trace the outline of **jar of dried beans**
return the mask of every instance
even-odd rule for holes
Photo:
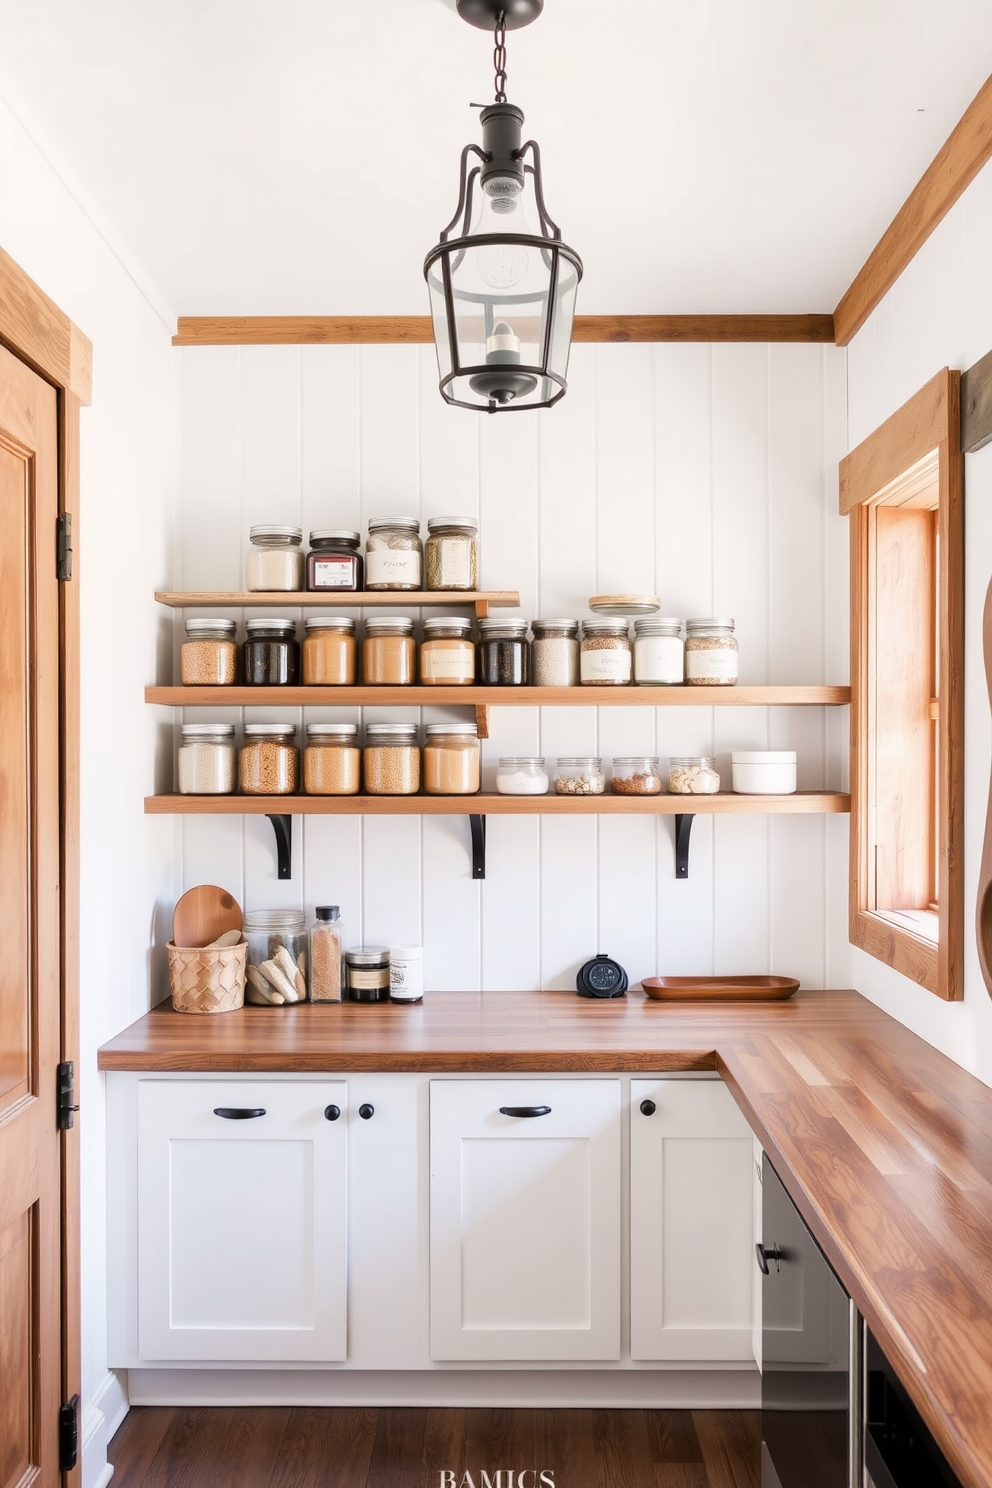
[[[533,685],[544,687],[577,685],[579,680],[579,660],[578,621],[569,619],[541,619],[532,621],[533,639],[531,651]]]
[[[480,790],[480,745],[475,724],[453,723],[439,723],[426,725],[426,742],[423,752],[423,783],[426,794],[460,795],[475,794]]]
[[[181,725],[181,742],[178,752],[178,789],[181,794],[228,794],[234,792],[236,773],[236,752],[234,744],[234,725],[202,723]]]
[[[557,795],[602,795],[605,790],[605,778],[601,759],[597,757],[559,757],[556,762],[554,777],[554,788]]]
[[[368,724],[366,732],[366,744],[363,753],[363,769],[365,792],[375,795],[414,795],[420,790],[420,750],[417,744],[417,728],[415,724]]]
[[[632,657],[627,621],[623,619],[595,618],[584,621],[580,657],[580,680],[583,685],[612,686],[630,684],[632,675]]]
[[[246,590],[255,592],[296,591],[303,589],[304,575],[304,560],[302,550],[302,531],[300,527],[275,524],[260,524],[250,528],[250,546],[247,558]]]
[[[734,620],[723,618],[691,619],[686,621],[685,664],[685,679],[687,684],[733,686],[738,682],[739,668],[738,643],[734,634]]]
[[[420,680],[422,685],[472,685],[475,680],[475,646],[471,638],[471,621],[463,618],[437,618],[424,621],[424,638],[420,647]]]
[[[306,725],[306,746],[303,759],[303,779],[305,792],[309,794],[334,795],[350,795],[359,793],[361,752],[357,745],[357,726],[353,724],[331,723],[311,723]]]
[[[407,685],[416,681],[416,648],[413,636],[414,620],[404,617],[375,617],[366,620],[362,659],[364,683],[374,685]]]
[[[246,639],[244,645],[244,680],[246,685],[272,686],[297,684],[299,677],[299,645],[295,638],[295,623],[289,619],[256,618],[246,621]]]
[[[228,619],[207,617],[188,618],[185,623],[186,639],[180,647],[180,675],[183,686],[212,685],[231,685],[235,682],[237,663],[236,622]]]
[[[310,547],[306,564],[307,590],[314,591],[354,592],[362,589],[364,563],[359,551],[360,533],[356,531],[332,529],[311,530]]]
[[[681,685],[684,680],[684,647],[681,635],[681,621],[676,618],[659,618],[651,617],[634,620],[634,681],[641,685]]]
[[[451,590],[474,591],[478,589],[478,524],[474,519],[463,517],[441,517],[428,519],[428,538],[425,545],[426,589],[434,591]]]
[[[419,533],[419,518],[378,517],[369,519],[366,549],[366,589],[371,590],[401,590],[416,591],[421,589],[423,551]]]
[[[296,793],[299,785],[299,752],[295,744],[296,732],[294,725],[278,723],[252,723],[244,725],[244,744],[241,750],[239,764],[240,788],[242,793],[258,795],[280,795]]]
[[[611,789],[614,794],[623,795],[656,795],[662,792],[662,780],[660,762],[657,757],[615,757],[612,763]]]
[[[301,910],[247,911],[244,916],[244,933],[247,943],[247,981],[245,991],[245,1002],[260,1005],[292,1004],[307,1000],[307,953],[306,916]]]
[[[356,661],[355,620],[349,617],[314,616],[306,618],[304,639],[302,647],[302,680],[305,685],[353,685],[356,679]]]
[[[481,685],[527,685],[530,680],[530,646],[527,638],[528,622],[522,619],[482,619],[478,624],[480,638],[477,650],[477,678]]]

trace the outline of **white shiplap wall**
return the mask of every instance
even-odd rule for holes
[[[553,411],[491,418],[445,407],[438,395],[433,347],[186,348],[181,354],[179,586],[186,590],[240,588],[249,524],[266,519],[361,527],[378,513],[474,513],[480,517],[484,587],[520,589],[522,614],[581,615],[591,593],[621,590],[657,592],[665,614],[736,616],[743,682],[841,682],[847,680],[847,529],[836,513],[836,465],[847,443],[845,354],[827,346],[576,346],[567,397]],[[264,818],[180,818],[182,887],[208,880],[230,887],[247,909],[340,902],[351,943],[423,943],[430,989],[569,987],[579,964],[599,949],[618,957],[632,974],[787,971],[812,986],[848,984],[845,817],[696,817],[688,881],[675,881],[671,818],[489,819],[486,882],[472,882],[464,818],[295,818],[292,882],[275,880],[272,829]],[[846,784],[846,709],[597,708],[579,691],[574,708],[495,708],[484,754],[487,784],[500,754],[715,752],[728,778],[733,747],[797,747],[801,789]],[[308,717],[357,717],[357,710],[308,710]],[[158,788],[171,787],[167,751]],[[424,722],[446,712],[424,708]]]

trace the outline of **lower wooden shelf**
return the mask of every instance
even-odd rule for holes
[[[146,814],[297,815],[566,815],[652,814],[671,815],[696,814],[774,814],[847,813],[850,809],[850,795],[836,791],[816,791],[782,795],[741,795],[728,792],[709,795],[620,796],[609,794],[597,796],[514,796],[485,793],[469,796],[334,796],[156,795],[145,798]]]

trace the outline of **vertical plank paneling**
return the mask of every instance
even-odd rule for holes
[[[587,599],[596,592],[596,569],[597,477],[596,346],[580,345],[571,350],[569,392],[561,403],[540,416],[539,435],[540,524],[538,604],[531,617],[578,617],[587,612]]]
[[[541,987],[541,927],[542,919],[540,818],[498,816],[489,818],[487,832],[487,877],[483,887],[482,942],[482,989],[487,990],[524,990]]]
[[[325,527],[360,528],[358,419],[359,415],[359,348],[354,346],[309,346],[301,348],[301,456],[302,519],[305,544],[311,529]]]
[[[713,614],[712,525],[712,348],[707,345],[665,345],[654,347],[656,477],[656,574],[662,614],[683,618]]]
[[[655,593],[654,410],[654,347],[649,346],[600,345],[596,346],[598,512],[596,537],[597,593]]]
[[[203,355],[185,350],[178,352],[182,359],[180,387],[180,550],[175,568],[176,584],[189,590],[238,589],[242,581],[242,544],[240,532],[241,486],[241,389],[239,348],[205,348]]]

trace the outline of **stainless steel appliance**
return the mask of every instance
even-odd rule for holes
[[[960,1488],[959,1480],[950,1468],[874,1337],[866,1330],[865,1364],[866,1370],[866,1413],[865,1438],[866,1488]]]

